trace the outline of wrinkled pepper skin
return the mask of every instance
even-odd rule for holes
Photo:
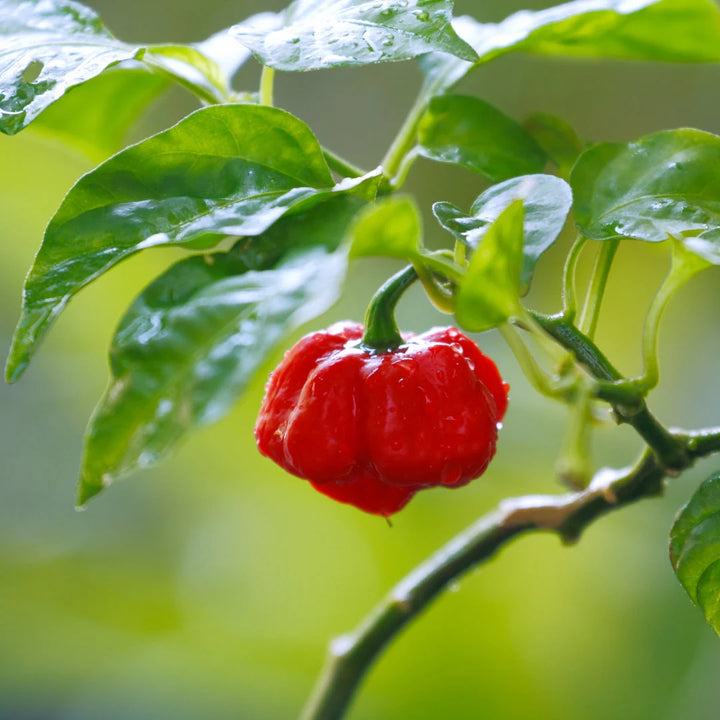
[[[309,480],[315,489],[336,500],[353,505],[367,512],[387,517],[404,507],[418,490],[434,486],[459,487],[482,474],[495,453],[498,427],[506,411],[508,389],[492,360],[481,353],[476,344],[454,328],[435,328],[420,335],[405,334],[402,347],[381,353],[362,346],[363,325],[345,322],[306,336],[290,349],[269,379],[254,433],[260,452],[292,474]]]

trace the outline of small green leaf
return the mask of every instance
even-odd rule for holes
[[[180,244],[208,247],[226,236],[259,235],[284,214],[335,192],[360,192],[362,185],[378,181],[375,176],[340,183],[335,189],[318,142],[304,123],[280,109],[250,105],[209,106],[192,114],[173,127],[119,153],[77,181],[48,225],[43,242],[25,285],[23,309],[7,364],[7,377],[14,381],[23,371],[42,336],[75,293],[122,260],[140,250],[161,245]]]
[[[705,614],[707,620],[716,632],[720,635],[720,473],[714,473],[702,483],[687,505],[682,508],[676,518],[670,533],[670,556],[672,565],[678,578],[693,602],[699,605]]]
[[[87,82],[69,89],[61,98],[46,109],[32,124],[32,131],[57,138],[79,150],[93,161],[100,162],[123,147],[129,129],[151,102],[157,98],[169,85],[169,80],[144,68],[138,64],[135,68],[116,66]]]
[[[720,62],[720,14],[714,0],[577,0],[538,11],[521,11],[510,16],[500,23],[480,23],[466,15],[452,22],[458,34],[475,49],[482,64],[507,53],[519,51],[550,56],[571,56],[678,62]],[[424,92],[428,98],[447,90],[464,77],[477,65],[446,55],[431,53],[421,58],[421,65],[426,76]]]
[[[541,147],[558,169],[559,175],[565,179],[569,178],[570,171],[581,153],[583,153],[589,144],[580,138],[570,124],[558,117],[547,113],[534,113],[524,120],[523,126]]]
[[[335,301],[344,275],[346,256],[344,252],[329,253],[320,247],[298,252],[272,269],[242,271],[235,256],[222,253],[183,260],[150,285],[132,306],[118,328],[111,350],[112,382],[92,418],[86,437],[78,499],[80,505],[119,477],[152,464],[168,452],[191,427],[210,423],[227,412],[266,356],[288,331],[326,310]]]
[[[523,258],[523,200],[514,200],[499,216],[486,232],[482,244],[472,255],[469,266],[457,292],[455,314],[460,325],[468,331],[481,332],[498,326],[517,314],[519,309],[520,275]]]
[[[48,106],[60,97],[70,88],[98,75],[110,65],[135,57],[140,49],[116,40],[104,26],[94,11],[70,0],[0,0],[0,132],[13,134],[21,130]]]
[[[435,203],[433,211],[440,224],[470,249],[477,249],[491,226],[514,200],[522,199],[524,210],[524,239],[521,278],[521,289],[523,293],[527,292],[535,266],[541,254],[555,242],[565,223],[572,201],[572,194],[566,182],[554,176],[540,174],[516,178],[493,186],[479,196],[473,205],[470,217],[448,202]]]
[[[267,25],[259,26],[253,18],[233,27],[233,31],[238,40],[252,50],[263,64],[283,71],[298,71],[406,60],[434,50],[472,61],[477,59],[473,50],[457,36],[450,23],[452,0],[295,0],[280,17],[280,27],[268,32]]]
[[[385,256],[403,259],[410,259],[416,256],[419,250],[422,231],[420,214],[413,200],[405,195],[381,199],[359,214],[349,233],[352,240],[350,251],[350,257],[377,256]]]
[[[661,242],[671,237],[681,238],[688,234],[697,235],[720,226],[720,176],[717,171],[720,161],[720,136],[692,129],[680,129],[652,134],[632,143],[605,143],[592,147],[581,156],[571,174],[576,222],[584,236],[597,240],[625,237],[652,242]]]
[[[520,175],[541,172],[548,160],[544,152],[522,126],[490,104],[475,97],[459,95],[443,95],[433,99],[418,128],[419,153],[428,159],[458,164],[494,182],[498,182]]]

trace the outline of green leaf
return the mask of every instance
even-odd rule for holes
[[[161,245],[180,244],[209,248],[225,236],[259,235],[283,215],[336,192],[367,192],[376,186],[379,171],[359,179],[346,180],[334,187],[318,142],[304,123],[280,109],[250,105],[223,105],[199,110],[169,129],[117,154],[81,179],[72,188],[48,226],[43,242],[25,285],[23,310],[8,360],[7,375],[11,381],[19,377],[44,333],[74,294],[122,260],[140,250]]]
[[[218,64],[195,47],[184,45],[158,45],[149,47],[142,55],[142,59],[148,66],[165,74],[209,103],[221,102],[228,102],[231,98],[231,92],[228,78]]]
[[[517,314],[519,309],[520,275],[523,258],[523,200],[514,200],[499,216],[486,232],[482,244],[472,255],[469,266],[457,292],[455,314],[460,325],[468,331],[481,332],[498,326]]]
[[[677,62],[720,62],[720,15],[713,0],[577,0],[539,11],[522,11],[510,16],[500,23],[480,23],[467,16],[457,18],[453,23],[457,33],[474,48],[482,64],[510,52],[522,51],[542,55],[588,57]],[[468,74],[476,65],[450,56],[433,53],[421,58],[421,65],[426,76],[425,93],[427,97],[444,92]]]
[[[296,0],[284,11],[278,28],[269,32],[266,25],[259,26],[252,18],[232,28],[238,40],[251,49],[263,64],[284,71],[302,71],[333,67],[406,60],[431,51],[446,53],[471,61],[478,59],[473,50],[457,36],[450,23],[452,4],[451,0]]]
[[[535,140],[558,169],[559,175],[565,179],[569,178],[570,171],[580,155],[589,144],[579,137],[571,125],[559,117],[546,113],[535,113],[526,118],[523,124],[525,129]]]
[[[396,196],[381,199],[359,214],[349,233],[352,239],[350,257],[377,256],[385,256],[403,259],[411,259],[419,253],[422,230],[420,214],[414,201],[409,196]]]
[[[117,478],[158,461],[192,428],[214,422],[229,411],[254,373],[286,333],[326,310],[335,301],[345,274],[346,249],[336,250],[351,220],[364,201],[355,195],[337,196],[298,215],[283,219],[260,236],[239,241],[231,252],[192,257],[177,263],[143,292],[120,323],[111,348],[112,381],[95,412],[87,432],[79,492],[80,505]]]
[[[70,88],[96,76],[112,64],[135,57],[139,49],[114,39],[93,10],[70,0],[0,0],[0,131],[13,135],[31,122],[35,117]]]
[[[47,108],[32,124],[32,131],[57,138],[79,150],[94,161],[100,162],[123,147],[129,129],[151,102],[157,98],[168,86],[169,80],[138,65],[132,68],[117,66],[82,84],[69,89],[62,98]]]
[[[691,129],[680,129],[652,134],[632,143],[605,143],[592,147],[581,156],[571,174],[576,222],[584,236],[597,240],[625,237],[652,242],[661,242],[671,237],[681,238],[688,234],[697,235],[720,226],[720,176],[717,171],[720,161],[720,136]]]
[[[435,203],[433,211],[440,224],[470,249],[477,249],[484,241],[485,235],[507,207],[515,200],[522,199],[524,210],[524,239],[521,278],[521,289],[524,294],[528,290],[535,265],[541,254],[555,242],[565,223],[572,201],[572,193],[566,182],[554,176],[540,174],[516,178],[493,186],[479,196],[473,205],[470,217],[449,203]]]
[[[532,137],[515,121],[488,103],[475,97],[459,95],[443,95],[433,99],[418,128],[419,153],[427,158],[438,161],[458,164],[496,183],[520,175],[542,171],[548,158]]]
[[[678,578],[693,602],[699,605],[713,629],[720,635],[720,473],[715,473],[704,481],[688,503],[680,511],[674,522],[670,535],[670,552],[671,562]]]

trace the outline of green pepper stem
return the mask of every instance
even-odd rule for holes
[[[578,235],[570,250],[566,260],[563,272],[563,302],[564,306],[563,313],[564,318],[570,322],[574,321],[577,311],[577,302],[575,286],[575,277],[577,270],[578,260],[587,240],[583,235]]]
[[[644,375],[638,380],[646,392],[655,387],[659,380],[658,346],[660,322],[671,299],[681,287],[697,274],[710,266],[708,262],[696,255],[685,249],[682,243],[678,241],[673,241],[671,268],[654,298],[647,315],[643,332],[642,349],[644,364]]]
[[[259,94],[260,104],[267,106],[273,106],[274,83],[275,71],[271,66],[264,65],[262,69]]]
[[[394,316],[395,307],[401,296],[410,285],[418,279],[418,274],[413,266],[408,266],[388,279],[378,290],[370,301],[365,316],[365,330],[362,340],[362,345],[371,350],[379,352],[390,351],[395,349],[402,345],[404,341],[398,329]]]
[[[363,170],[326,148],[322,149],[324,158],[330,169],[336,172],[343,177],[358,178],[366,174],[366,171]]]
[[[608,279],[611,266],[619,244],[619,239],[613,239],[604,242],[601,247],[594,267],[592,281],[578,325],[588,338],[593,339],[597,327],[601,305]]]

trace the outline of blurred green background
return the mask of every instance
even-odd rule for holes
[[[329,638],[352,628],[398,578],[505,495],[558,492],[552,465],[563,434],[563,409],[535,396],[494,332],[478,338],[512,384],[512,401],[496,460],[484,478],[460,491],[421,492],[388,529],[383,520],[331,502],[256,453],[251,431],[270,362],[230,418],[191,437],[170,461],[114,486],[83,513],[74,512],[74,488],[84,424],[107,379],[106,349],[114,326],[132,297],[177,254],[154,250],[124,264],[71,304],[19,385],[0,387],[0,720],[279,720],[296,717],[320,669]],[[516,719],[582,720],[715,720],[720,699],[720,643],[676,583],[667,558],[667,532],[674,513],[713,464],[708,461],[671,486],[665,499],[643,503],[600,521],[571,549],[549,536],[525,537],[440,600],[400,637],[371,673],[349,716],[352,720]],[[556,61],[512,55],[479,69],[459,89],[480,95],[518,119],[535,110],[564,116],[588,139],[629,140],[664,127],[690,126],[720,133],[719,67]],[[324,143],[363,167],[375,167],[402,120],[420,80],[416,66],[405,64],[278,77],[276,102],[308,122]],[[13,138],[0,137],[0,216],[3,228],[0,267],[0,346],[7,348],[19,310],[21,286],[47,221],[72,183],[92,165],[75,152],[29,131]],[[715,328],[720,289],[717,270],[709,270],[681,292],[668,313],[662,336],[661,384],[651,397],[655,411],[671,426],[718,424],[720,335]],[[92,4],[119,38],[137,42],[196,41],[257,11],[281,9],[282,2],[94,0]],[[644,310],[667,264],[665,248],[624,244],[613,271],[599,341],[628,374],[639,370],[638,334]],[[467,208],[485,184],[472,173],[419,161],[407,183],[426,211],[429,243],[445,241],[426,210],[442,198]],[[357,260],[341,302],[313,327],[346,317],[359,318],[372,291],[396,266],[382,261]],[[640,446],[628,428],[608,428],[596,433],[596,462],[620,465],[632,461]],[[540,263],[530,301],[540,309],[555,311],[564,241]],[[162,128],[195,107],[179,90],[155,105],[135,132],[135,139]],[[456,11],[492,21],[523,7],[542,8],[550,3],[456,0]],[[419,330],[444,321],[419,294],[403,302],[399,317],[405,328]],[[255,89],[259,68],[253,61],[239,75],[238,87]]]

